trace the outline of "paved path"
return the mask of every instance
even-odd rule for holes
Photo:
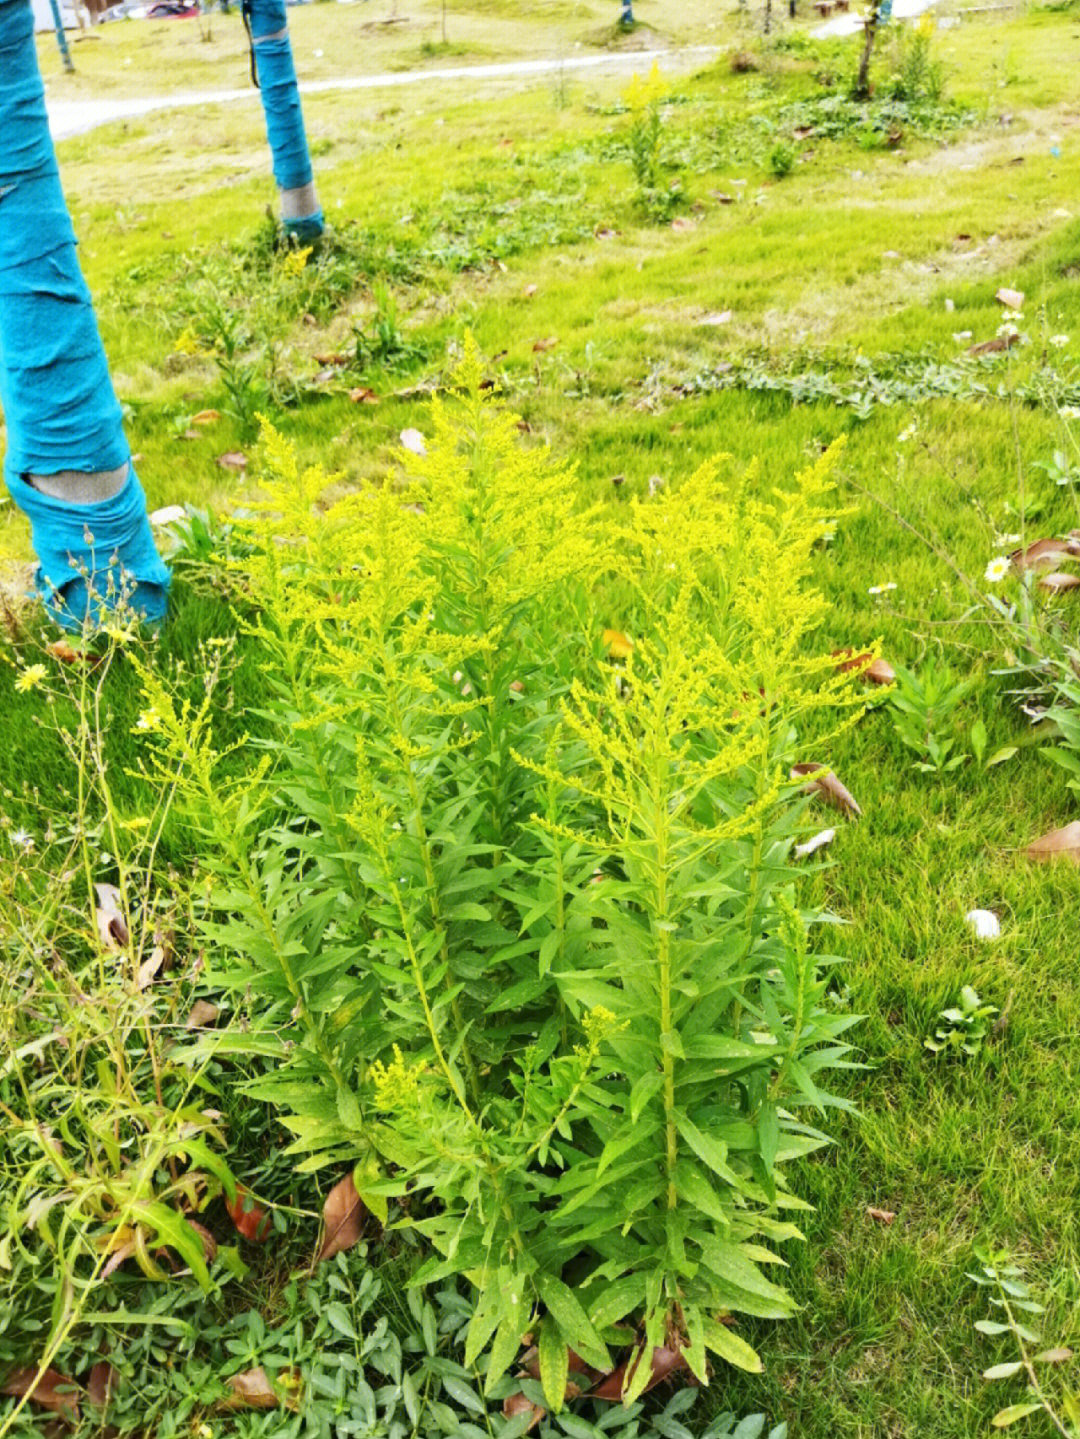
[[[482,81],[547,75],[551,73],[584,71],[618,73],[664,61],[685,67],[712,57],[725,47],[698,46],[675,50],[644,50],[602,55],[519,61],[485,65],[383,73],[301,83],[300,88],[304,95],[347,90],[362,90],[458,80]],[[86,133],[102,125],[144,116],[155,111],[257,100],[258,92],[251,87],[222,91],[182,91],[168,95],[114,100],[72,101],[47,95],[50,128],[55,141]]]

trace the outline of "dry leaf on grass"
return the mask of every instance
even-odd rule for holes
[[[153,947],[148,958],[140,964],[136,980],[136,988],[140,992],[148,988],[164,964],[166,956],[165,948],[158,944]]]
[[[92,1405],[102,1409],[107,1405],[116,1387],[118,1376],[116,1370],[106,1361],[99,1361],[92,1366],[86,1386],[88,1399]]]
[[[640,1350],[635,1350],[631,1358],[612,1370],[590,1393],[589,1397],[616,1402],[621,1400],[629,1371],[639,1362]],[[681,1352],[665,1347],[657,1347],[652,1352],[650,1377],[642,1392],[646,1393],[685,1365]]]
[[[199,1222],[189,1217],[187,1221],[190,1228],[196,1233],[200,1240],[206,1261],[210,1264],[216,1256],[218,1247],[217,1240],[209,1230]]]
[[[360,386],[352,389],[348,392],[348,396],[351,402],[358,404],[378,404],[378,397],[375,391],[368,387]]]
[[[871,683],[881,685],[895,683],[895,673],[891,665],[885,660],[869,651],[857,653],[850,648],[842,648],[831,652],[838,661],[837,669],[842,673],[858,670],[863,678]]]
[[[547,1411],[544,1407],[529,1400],[524,1393],[518,1391],[506,1397],[503,1403],[503,1413],[505,1418],[512,1419],[525,1414],[531,1414],[531,1419],[524,1432],[529,1432],[546,1416]]]
[[[816,795],[851,818],[861,816],[861,809],[852,795],[832,771],[827,771],[825,766],[812,763],[802,763],[792,767],[790,773],[792,780],[811,775],[816,776],[804,786],[804,792]]]
[[[122,895],[114,885],[99,883],[94,885],[96,896],[95,921],[100,940],[106,949],[114,950],[124,948],[130,941],[130,934],[122,910]]]
[[[687,232],[695,230],[697,227],[696,222],[684,216],[677,216],[671,222],[671,230],[678,232]]]
[[[235,471],[242,471],[246,469],[248,462],[247,456],[242,452],[226,452],[219,456],[217,462],[220,467]]]
[[[871,1206],[867,1206],[866,1211],[867,1216],[880,1223],[887,1226],[892,1224],[897,1216],[895,1212]]]
[[[64,636],[48,643],[45,647],[46,654],[64,664],[86,663],[93,665],[100,661],[101,655],[82,640],[72,641]]]
[[[1053,569],[1057,564],[1080,558],[1080,540],[1075,535],[1063,539],[1055,538],[1043,538],[1035,541],[1024,548],[1013,551],[1009,556],[1010,563],[1015,570],[1020,571],[1030,568]]]
[[[219,410],[213,409],[205,409],[192,417],[192,424],[203,426],[214,423],[221,418]]]
[[[1080,586],[1080,576],[1059,571],[1043,576],[1038,582],[1039,588],[1054,593],[1060,593]]]
[[[5,1395],[19,1399],[25,1396],[32,1402],[61,1416],[74,1425],[79,1421],[78,1388],[74,1380],[49,1367],[38,1377],[38,1366],[23,1366],[8,1372],[0,1391]]]
[[[524,297],[530,298],[538,292],[538,286],[534,283],[530,283],[525,286],[522,292]]]
[[[986,341],[974,344],[968,347],[967,353],[974,356],[993,353],[1002,353],[1011,348],[1017,341],[1018,337],[1012,334],[998,336]]]
[[[357,1191],[352,1172],[337,1183],[328,1194],[323,1207],[324,1237],[315,1262],[320,1263],[353,1246],[361,1238],[366,1209]]]
[[[536,340],[533,344],[532,348],[534,352],[546,352],[556,347],[559,343],[558,337],[554,336]]]
[[[185,1029],[191,1029],[211,1026],[216,1020],[220,1012],[217,1006],[208,1001],[200,999],[195,1001],[185,1023]]]
[[[1025,852],[1028,858],[1038,862],[1048,862],[1059,858],[1068,860],[1074,864],[1080,864],[1080,821],[1074,821],[1041,837],[1029,845]]]
[[[1004,308],[1014,310],[1022,310],[1025,298],[1024,292],[1002,286],[996,293],[995,298]]]
[[[225,1409],[246,1408],[271,1409],[284,1405],[291,1408],[296,1406],[295,1395],[288,1394],[283,1396],[271,1382],[264,1369],[260,1366],[231,1376],[227,1380],[231,1393],[222,1402],[220,1407]],[[286,1370],[279,1378],[279,1386],[298,1387],[298,1376]]]
[[[238,1185],[235,1198],[227,1203],[226,1207],[239,1233],[245,1238],[253,1242],[262,1242],[267,1238],[272,1230],[271,1216],[264,1207],[259,1204],[249,1192]]]

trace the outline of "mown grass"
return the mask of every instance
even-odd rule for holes
[[[849,1084],[862,1116],[832,1124],[838,1143],[803,1178],[817,1205],[804,1248],[788,1248],[801,1317],[756,1334],[768,1365],[764,1378],[719,1376],[723,1405],[786,1415],[806,1439],[962,1439],[984,1433],[1000,1399],[978,1376],[1000,1351],[971,1328],[983,1311],[964,1272],[981,1235],[1013,1251],[1051,1296],[1047,1339],[1080,1340],[1080,1231],[1076,1219],[1080,996],[1076,974],[1076,871],[1028,864],[1021,847],[1077,812],[1056,770],[1040,759],[995,670],[1001,662],[971,603],[1001,533],[1051,533],[1076,522],[1074,501],[1031,468],[1066,438],[1057,413],[1008,399],[1014,384],[1043,366],[1046,336],[1064,331],[1080,349],[1080,224],[1072,217],[1080,176],[1068,59],[1080,52],[1077,17],[1069,10],[963,23],[936,41],[952,72],[950,95],[975,116],[945,143],[907,138],[898,153],[806,139],[793,175],[774,182],[764,158],[729,161],[719,130],[817,91],[816,70],[852,66],[852,48],[772,50],[759,73],[734,77],[723,60],[679,81],[666,144],[681,171],[692,229],[651,228],[635,212],[613,81],[439,89],[311,97],[306,105],[329,215],[378,239],[421,257],[412,283],[390,273],[407,333],[435,357],[404,374],[370,368],[377,406],[351,404],[345,381],[278,418],[300,447],[356,479],[388,472],[402,427],[425,424],[422,403],[392,394],[439,367],[447,345],[470,327],[537,439],[577,456],[583,490],[618,504],[657,474],[672,482],[717,449],[761,461],[761,484],[775,483],[828,440],[847,434],[840,498],[850,507],[821,563],[820,581],[833,603],[825,644],[866,646],[881,638],[885,655],[912,668],[935,656],[977,681],[952,725],[961,734],[981,715],[996,746],[1020,746],[1010,763],[938,777],[917,773],[882,706],[826,756],[864,808],[862,820],[843,824],[813,884],[845,923],[822,939],[838,955],[867,1068]],[[257,109],[246,105],[115,128],[61,147],[69,190],[151,503],[227,504],[239,485],[215,460],[242,440],[228,417],[194,442],[173,439],[178,415],[223,401],[212,364],[171,359],[169,324],[144,325],[138,304],[167,315],[176,265],[193,256],[211,278],[233,273],[224,245],[251,234],[268,187]],[[1024,290],[1031,345],[996,363],[988,379],[1005,397],[876,408],[871,416],[744,391],[680,397],[678,383],[745,351],[932,352],[945,360],[997,330],[999,284]],[[40,795],[62,795],[71,780],[38,698],[7,689],[0,783],[11,822],[33,826]],[[979,1058],[951,1065],[922,1048],[938,1014],[968,982],[1007,1015]],[[378,266],[357,263],[355,293],[326,326],[296,325],[289,364],[306,377],[373,312]],[[509,209],[473,240],[489,257],[462,271],[455,245],[468,215],[531,195],[571,196],[589,234],[554,245],[532,205]],[[192,661],[196,641],[233,624],[214,600],[181,593],[161,662]],[[133,684],[120,668],[112,690],[115,769],[132,763]],[[1001,913],[1003,939],[982,946],[962,920],[975,905]],[[470,20],[500,54],[516,52],[497,6]],[[235,710],[258,704],[258,656],[245,656]],[[20,521],[0,520],[0,542],[10,555],[26,553]],[[316,10],[295,12],[294,34],[325,23]],[[871,1204],[897,1214],[888,1227],[866,1216]],[[364,49],[371,69],[391,63]],[[728,309],[729,323],[699,324]]]

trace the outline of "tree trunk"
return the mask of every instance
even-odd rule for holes
[[[879,5],[876,3],[871,6],[865,25],[865,39],[856,82],[855,93],[857,98],[866,99],[870,96],[869,71],[879,18]]]

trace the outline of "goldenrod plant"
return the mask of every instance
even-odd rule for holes
[[[159,677],[144,669],[148,769],[181,790],[181,810],[206,838],[208,884],[201,918],[209,981],[228,993],[240,1021],[212,1044],[262,1067],[248,1089],[277,1107],[302,1170],[349,1162],[362,1200],[386,1223],[411,1229],[432,1248],[413,1283],[465,1276],[478,1290],[465,1351],[491,1391],[533,1332],[547,1405],[562,1407],[571,1351],[598,1370],[612,1367],[612,1347],[639,1340],[622,1389],[629,1403],[651,1378],[641,1356],[666,1343],[703,1383],[713,1356],[754,1371],[761,1363],[731,1316],[786,1317],[794,1302],[761,1268],[782,1262],[771,1244],[799,1236],[788,1164],[827,1142],[818,1117],[843,1102],[823,1088],[828,1071],[849,1064],[843,1034],[856,1020],[825,1005],[829,963],[810,947],[816,914],[801,911],[788,856],[804,802],[787,777],[799,735],[820,746],[861,711],[856,685],[811,646],[826,603],[811,585],[815,547],[835,522],[831,450],[785,488],[762,497],[718,460],[625,510],[582,507],[572,470],[522,438],[491,393],[476,346],[467,343],[450,398],[434,402],[423,455],[409,452],[400,481],[327,500],[331,476],[298,466],[291,445],[264,427],[262,500],[246,536],[251,617],[276,694],[265,734],[242,773],[213,748],[211,707],[177,703]]]

